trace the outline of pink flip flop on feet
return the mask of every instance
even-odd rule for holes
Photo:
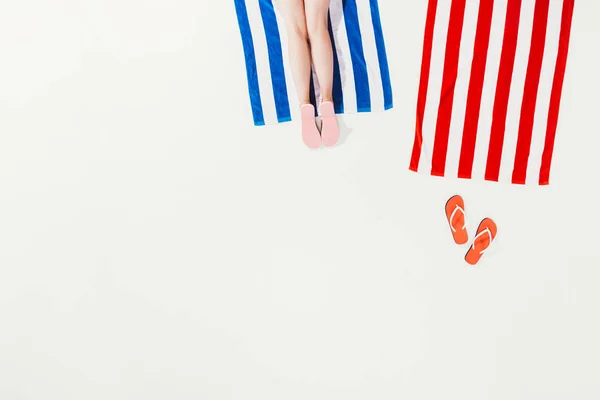
[[[340,134],[339,128],[336,117],[333,103],[331,101],[327,101],[320,104],[319,110],[322,122],[321,135],[322,141],[325,146],[328,147],[334,146],[337,142],[339,138]]]
[[[306,104],[301,106],[301,118],[302,134],[302,138],[305,144],[310,148],[316,149],[320,146],[321,142],[321,136],[317,127],[315,117],[315,110],[313,104]]]

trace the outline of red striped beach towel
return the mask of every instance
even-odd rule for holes
[[[548,185],[570,37],[574,0],[429,0],[417,108],[416,134],[409,170],[431,175],[523,184]]]

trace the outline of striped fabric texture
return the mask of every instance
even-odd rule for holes
[[[392,89],[382,28],[377,0],[330,0],[329,28],[334,54],[333,100],[337,114],[388,110],[393,107]],[[283,19],[271,0],[234,0],[244,53],[249,95],[254,125],[271,125],[293,120],[299,117],[299,106],[293,82],[287,49],[287,36]],[[314,70],[311,77],[311,101],[316,108],[320,101],[319,87]]]
[[[427,15],[419,91],[417,102],[417,119],[415,139],[409,170],[431,175],[519,184],[548,185],[568,51],[574,0],[429,0]]]

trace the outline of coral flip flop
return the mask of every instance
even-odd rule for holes
[[[310,148],[314,149],[318,148],[321,144],[321,137],[318,129],[316,124],[315,115],[315,110],[313,104],[305,104],[300,108],[301,114],[302,138],[305,144]]]
[[[466,262],[472,265],[476,265],[479,261],[484,253],[489,247],[495,238],[497,233],[497,227],[494,221],[489,218],[485,218],[480,223],[475,237],[471,246],[465,256]]]
[[[445,210],[447,218],[455,243],[461,245],[466,244],[468,240],[468,233],[466,229],[464,199],[459,195],[455,195],[448,200],[445,206]]]
[[[323,144],[327,147],[330,147],[336,144],[339,138],[340,134],[339,128],[336,117],[333,103],[330,101],[322,102],[319,108],[319,114],[320,114],[322,123],[321,134]]]

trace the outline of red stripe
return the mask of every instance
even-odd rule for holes
[[[531,145],[535,111],[541,71],[545,47],[545,43],[548,20],[549,6],[549,0],[537,0],[535,6],[530,50],[527,70],[522,101],[518,134],[512,178],[512,183],[517,184],[525,184],[528,161]]]
[[[493,12],[494,0],[481,0],[479,10],[476,35],[475,39],[468,94],[467,98],[466,109],[458,174],[460,178],[471,178],[476,142],[476,138],[480,111],[481,101],[487,58]]]
[[[417,104],[415,137],[409,169],[417,172],[420,158],[423,140],[422,131],[424,115],[429,79],[434,30],[437,7],[437,0],[429,0],[425,30],[420,80]]]
[[[445,53],[444,69],[437,120],[432,160],[431,175],[444,176],[448,145],[449,131],[451,119],[454,94],[457,76],[461,40],[466,4],[466,0],[453,0],[451,6]]]
[[[513,72],[517,42],[519,26],[521,6],[521,0],[508,0],[502,51],[496,88],[496,94],[494,103],[485,177],[485,180],[498,181],[503,145],[509,95]]]
[[[551,93],[545,145],[542,158],[539,181],[539,185],[548,185],[556,132],[562,91],[567,61],[573,12],[574,4],[574,0],[564,0],[563,5],[561,28],[556,66],[553,84]]]

